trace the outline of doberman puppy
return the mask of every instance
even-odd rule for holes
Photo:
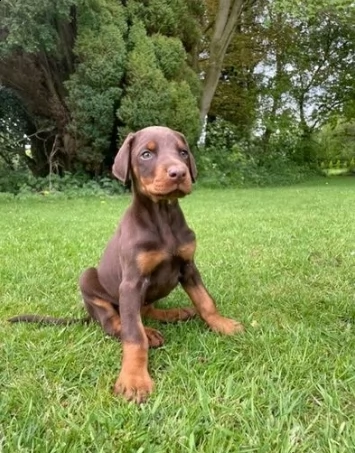
[[[197,174],[195,162],[184,135],[165,127],[153,126],[128,135],[116,156],[113,167],[113,174],[124,184],[132,183],[133,200],[104,252],[98,267],[85,270],[80,278],[80,286],[86,308],[90,316],[99,323],[107,334],[121,339],[123,347],[122,367],[114,388],[115,393],[138,403],[143,402],[152,391],[153,383],[148,371],[148,347],[160,347],[164,341],[160,332],[142,325],[142,317],[150,318],[165,322],[182,321],[191,318],[197,313],[213,331],[229,335],[243,331],[242,323],[223,317],[218,311],[214,301],[206,289],[194,261],[196,245],[195,234],[187,225],[177,199],[190,193]],[[164,309],[155,308],[154,303],[167,295],[180,283],[195,307]]]

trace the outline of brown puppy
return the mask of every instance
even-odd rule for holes
[[[164,341],[159,331],[143,327],[141,316],[167,321],[186,320],[195,314],[192,308],[181,308],[164,310],[154,308],[154,302],[166,296],[180,283],[190,298],[202,319],[215,331],[225,334],[233,334],[243,330],[242,324],[219,315],[212,298],[206,290],[193,260],[196,246],[195,235],[186,223],[177,199],[190,193],[197,174],[194,159],[183,135],[165,127],[149,127],[128,136],[115,158],[113,173],[121,182],[133,182],[133,200],[105,251],[97,269],[93,268],[86,270],[81,277],[80,285],[86,307],[91,316],[99,321],[106,333],[121,338],[123,345],[123,359],[122,368],[115,386],[115,393],[122,394],[126,399],[143,402],[154,387],[148,372],[148,346],[160,346]]]
[[[99,322],[105,332],[122,340],[123,348],[122,367],[114,388],[114,392],[136,402],[143,402],[153,390],[153,382],[148,371],[148,346],[157,347],[163,344],[163,337],[157,330],[142,326],[142,316],[168,322],[188,319],[195,315],[195,310],[191,308],[158,309],[154,307],[154,302],[166,296],[180,283],[190,298],[197,312],[212,330],[228,335],[243,331],[242,324],[220,315],[212,298],[206,290],[194,261],[196,242],[194,233],[186,224],[178,199],[190,193],[197,174],[194,159],[183,135],[168,128],[153,126],[128,135],[117,155],[113,167],[113,174],[124,183],[133,183],[133,201],[123,217],[113,237],[109,242],[97,268],[89,268],[80,276],[80,286],[86,308],[90,316]],[[22,317],[12,319],[18,321]]]

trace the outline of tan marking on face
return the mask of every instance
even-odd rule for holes
[[[196,248],[196,241],[191,241],[193,242],[189,243],[179,246],[176,254],[185,261],[192,261],[193,259]]]
[[[140,187],[143,192],[147,194],[148,194],[153,190],[154,186],[154,177],[140,177],[139,180]]]
[[[153,141],[149,141],[146,147],[149,151],[155,151],[156,147],[156,143]]]
[[[171,192],[178,189],[184,194],[182,196],[186,195],[190,193],[192,189],[192,182],[189,170],[187,167],[186,177],[183,182],[179,183],[178,185],[168,177],[166,167],[163,165],[158,165],[155,170],[155,173],[153,177],[140,177],[139,182],[141,191],[155,201],[155,197],[167,195]]]
[[[154,173],[155,174],[147,177],[140,177],[140,181],[141,185],[147,193],[155,192],[156,190],[154,189],[163,189],[165,186],[168,179],[166,170],[163,165],[159,165],[155,168]]]
[[[137,261],[138,267],[140,271],[143,275],[147,275],[151,273],[165,260],[169,257],[168,253],[162,249],[157,251],[153,250],[151,251],[147,251],[139,253],[137,257]]]
[[[132,167],[133,171],[133,173],[138,180],[139,178],[139,171],[137,165],[133,165]]]
[[[179,148],[182,149],[186,149],[187,146],[186,145],[184,142],[178,139],[177,142]]]

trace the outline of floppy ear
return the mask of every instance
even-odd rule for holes
[[[186,146],[186,150],[188,151],[189,157],[189,166],[188,164],[190,174],[191,176],[192,182],[195,182],[197,178],[197,169],[196,165],[195,160],[191,152],[187,141],[185,137],[182,133],[176,131],[177,135],[182,139]]]
[[[135,133],[129,133],[118,152],[115,158],[112,170],[113,175],[119,180],[126,185],[131,181],[130,161],[131,155],[131,147]]]
[[[187,145],[187,149],[189,154],[189,169],[191,176],[192,182],[195,182],[197,178],[197,169],[196,165],[195,160],[188,146]]]

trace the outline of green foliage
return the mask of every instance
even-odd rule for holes
[[[221,152],[221,150],[209,148],[200,150],[198,156],[199,182],[202,186],[213,187],[251,187],[284,186],[294,184],[307,180],[317,173],[304,165],[298,165],[293,161],[285,157],[280,156],[271,158],[266,162],[262,162],[253,157],[242,152],[235,146],[230,152],[226,153]]]
[[[43,51],[50,53],[58,51],[60,47],[58,45],[61,40],[60,32],[56,26],[56,23],[69,20],[72,7],[76,4],[77,0],[57,0],[53,2],[46,0],[1,0],[0,6],[1,27],[7,31],[6,39],[0,39],[0,54],[4,55],[10,52],[21,50],[25,52],[32,53]]]
[[[260,96],[258,84],[260,76],[255,74],[255,67],[262,62],[264,56],[261,50],[265,44],[264,30],[260,25],[260,8],[257,1],[254,6],[248,6],[242,16],[241,20],[242,24],[247,23],[247,26],[241,25],[235,33],[231,41],[224,59],[222,73],[211,105],[210,114],[213,117],[222,117],[237,127],[237,131],[239,136],[247,137],[254,125],[258,112],[258,96]],[[202,62],[202,69],[206,63]]]
[[[28,172],[22,171],[10,172],[0,171],[0,193],[10,193],[19,196],[24,196],[32,194],[39,194],[43,196],[67,196],[65,197],[96,195],[110,195],[123,193],[125,190],[121,184],[116,180],[108,177],[90,178],[87,174],[83,173],[71,174],[67,172],[62,176],[53,174],[43,178],[37,178]]]
[[[198,45],[201,35],[201,30],[200,23],[205,11],[205,6],[203,0],[175,0],[174,2],[167,0],[151,0],[148,2],[143,2],[135,0],[127,0],[127,7],[132,19],[137,19],[142,21],[149,35],[159,34],[167,36],[174,36],[181,40],[187,50],[191,50],[194,46]]]
[[[6,169],[0,167],[0,193],[9,193],[16,194],[20,192],[22,186],[26,185],[30,177],[31,177],[28,171],[9,171]]]
[[[119,119],[131,130],[136,130],[151,124],[166,124],[168,119],[169,93],[169,82],[165,78],[162,71],[158,68],[154,50],[154,46],[151,40],[146,34],[144,27],[141,23],[137,23],[130,29],[130,44],[133,48],[128,57],[127,70],[127,87],[118,112]]]
[[[344,160],[349,161],[355,157],[355,122],[346,122],[340,119],[339,119],[335,124],[329,123],[324,126],[320,131],[314,134],[314,140],[318,143],[317,154],[317,160]]]
[[[274,137],[268,148],[268,152],[264,153],[260,140],[256,139],[252,142],[238,140],[238,128],[222,119],[208,125],[206,147],[198,151],[197,157],[200,180],[202,185],[217,187],[236,186],[243,187],[254,186],[287,185],[300,182],[314,175],[315,171],[305,164],[299,164],[296,158],[300,145],[296,138],[291,133],[284,136],[279,136],[277,141]]]
[[[124,35],[127,26],[125,20],[124,8],[114,0],[91,0],[91,9],[88,9],[85,3],[78,8],[78,35],[74,49],[79,61],[75,72],[66,84],[69,93],[68,102],[71,111],[72,119],[70,126],[72,132],[82,143],[81,152],[87,155],[85,160],[101,162],[102,158],[109,146],[114,123],[114,107],[119,101],[122,91],[120,85],[125,72],[126,50]]]
[[[276,156],[280,156],[288,159],[299,165],[313,165],[317,160],[317,154],[319,146],[312,136],[308,136],[304,137],[301,130],[294,124],[290,125],[288,129],[282,128],[271,136],[266,148],[264,147],[260,156],[261,160],[268,160]],[[260,145],[263,145],[261,138]]]
[[[335,123],[326,125],[313,136],[318,145],[317,161],[322,172],[327,175],[350,175],[355,174],[355,131],[354,124],[339,120]]]
[[[176,2],[158,1],[145,2],[108,0],[58,0],[53,5],[47,0],[32,1],[2,0],[0,4],[2,21],[0,28],[0,82],[18,93],[29,117],[26,133],[31,136],[32,159],[25,159],[34,174],[45,175],[54,166],[64,171],[76,172],[80,169],[97,174],[103,174],[111,164],[117,145],[117,130],[120,140],[127,131],[154,124],[164,124],[183,130],[193,143],[198,137],[198,113],[199,79],[191,68],[191,56],[197,54],[197,47],[200,37],[200,20],[203,14],[203,1],[180,0]],[[184,124],[183,108],[188,112]]]
[[[163,73],[166,79],[170,80],[175,78],[179,78],[180,74],[184,67],[186,55],[182,44],[180,40],[176,38],[170,38],[166,36],[157,34],[158,35],[153,35],[151,39],[154,47],[154,52],[157,64],[160,69]]]
[[[325,10],[337,12],[342,14],[346,14],[353,10],[355,4],[350,0],[317,0],[317,2],[294,2],[291,0],[276,0],[275,5],[278,11],[286,12],[293,15],[297,18],[307,19],[312,18],[316,16]]]
[[[126,125],[125,132],[129,130],[136,130],[149,125],[165,125],[179,130],[186,135],[190,142],[194,143],[198,137],[199,127],[197,100],[193,94],[188,83],[180,79],[180,68],[186,68],[186,55],[178,41],[174,38],[169,38],[156,35],[152,37],[148,36],[142,22],[137,22],[130,28],[129,39],[129,46],[131,50],[128,56],[126,80],[127,86],[118,111],[119,120]]]
[[[240,136],[249,137],[254,134],[256,128],[265,130],[265,149],[270,135],[284,134],[289,124],[297,126],[296,134],[310,135],[339,111],[344,115],[354,116],[355,85],[352,77],[353,57],[355,48],[354,19],[355,9],[350,0],[327,2],[292,2],[288,0],[278,0],[274,2],[254,2],[243,11],[240,26],[227,51],[222,74],[210,112],[213,117],[222,117],[240,127]],[[308,136],[297,149],[298,159],[308,161],[314,159],[314,150]],[[349,8],[345,15],[342,8],[346,4]]]
[[[170,85],[170,117],[168,118],[167,125],[185,134],[189,143],[194,147],[200,131],[200,126],[198,114],[198,108],[196,104],[196,99],[192,94],[188,82],[182,81],[180,82],[172,82]]]
[[[17,96],[12,91],[0,86],[0,170],[2,165],[6,166],[7,170],[12,170],[22,164],[23,166],[23,158],[25,150],[25,146],[24,135],[28,119],[25,107],[22,104]]]

